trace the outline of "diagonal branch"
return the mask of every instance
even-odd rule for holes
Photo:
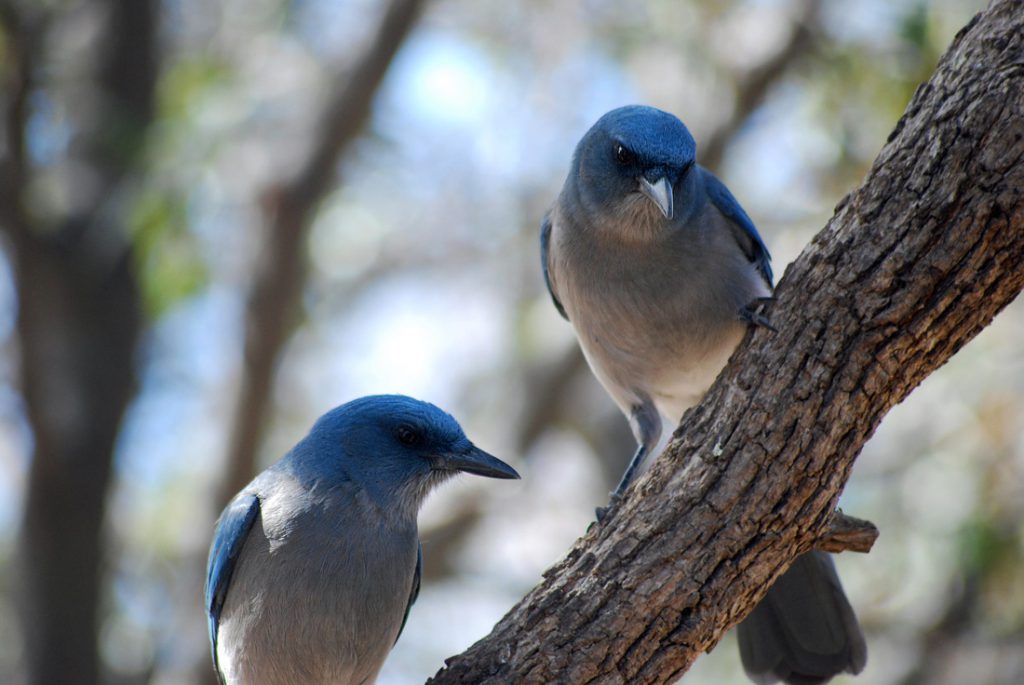
[[[700,147],[701,165],[714,170],[720,166],[728,145],[739,129],[758,108],[763,104],[774,87],[792,70],[793,66],[806,57],[815,48],[815,40],[819,33],[820,0],[803,0],[799,14],[795,20],[789,38],[785,44],[765,61],[739,76],[735,96],[735,103],[728,117]]]
[[[335,180],[335,168],[341,155],[365,125],[375,95],[392,60],[418,18],[422,4],[421,0],[393,0],[385,12],[374,38],[352,71],[339,74],[336,89],[319,118],[319,126],[308,157],[292,180],[267,192],[264,206],[267,234],[255,272],[246,310],[243,374],[232,425],[227,466],[218,494],[218,509],[253,476],[258,446],[262,438],[275,371],[283,348],[298,318],[299,296],[306,281],[306,240],[319,204]]]
[[[585,536],[483,640],[450,661],[431,683],[672,682],[746,614],[791,561],[827,536],[833,509],[860,449],[888,411],[980,331],[1024,289],[1024,15],[1017,0],[998,0],[959,33],[929,82],[920,87],[862,186],[841,202],[832,220],[788,269],[779,286],[772,320],[780,332],[752,331],[701,404],[687,413],[667,450],[602,524]]]

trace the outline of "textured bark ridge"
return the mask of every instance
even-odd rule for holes
[[[1024,287],[1024,36],[1024,9],[1020,1],[997,1],[959,33],[929,82],[920,87],[862,186],[839,203],[835,216],[784,275],[769,316],[779,331],[753,330],[702,403],[687,413],[666,452],[603,523],[591,530],[483,640],[449,662],[430,683],[663,683],[675,680],[755,605],[768,585],[800,553],[836,538],[833,510],[854,460],[887,411],[989,323]]]

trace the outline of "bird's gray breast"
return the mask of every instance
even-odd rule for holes
[[[558,294],[575,328],[583,350],[596,376],[626,412],[639,391],[656,399],[662,412],[674,419],[697,400],[718,373],[742,335],[743,326],[738,317],[740,308],[764,292],[753,267],[729,240],[728,232],[715,230],[713,225],[676,226],[656,232],[639,233],[578,224],[555,214],[549,267],[558,283]]]
[[[410,593],[416,561],[417,540],[415,526],[397,527],[383,520],[375,509],[359,491],[318,499],[290,492],[287,482],[262,498],[261,514],[245,544],[226,600],[219,631],[221,660],[232,683],[372,683],[396,639]]]

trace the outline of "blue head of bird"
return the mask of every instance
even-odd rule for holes
[[[606,217],[616,222],[628,218],[632,224],[662,225],[667,221],[685,221],[693,211],[696,194],[688,191],[693,181],[692,171],[695,165],[696,143],[685,125],[674,115],[649,106],[632,105],[615,109],[602,116],[583,137],[576,148],[567,188],[577,196],[574,200],[596,225],[602,222],[597,217]]]
[[[426,496],[434,486],[460,472],[495,478],[519,478],[518,473],[510,466],[475,446],[465,435],[457,420],[432,404],[401,395],[365,396],[340,406],[322,416],[307,436],[284,461],[289,461],[288,467],[314,477],[329,487],[331,483],[345,481],[357,483],[378,505],[399,515],[414,518]]]

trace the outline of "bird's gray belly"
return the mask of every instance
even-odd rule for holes
[[[227,596],[219,630],[219,655],[229,683],[271,685],[298,683],[342,685],[373,683],[396,638],[409,596],[416,559],[415,533],[406,541],[380,536],[380,545],[352,547],[343,531],[320,528],[308,533],[299,525],[285,541],[268,540],[258,520],[246,543]]]
[[[599,292],[567,283],[566,306],[587,360],[598,379],[626,414],[645,396],[651,398],[665,417],[677,421],[685,410],[697,402],[723,367],[742,336],[744,327],[738,317],[738,306],[732,305],[731,293],[715,293],[702,289],[667,288],[659,284],[656,279],[640,280],[623,276]],[[605,276],[615,276],[613,270]]]

